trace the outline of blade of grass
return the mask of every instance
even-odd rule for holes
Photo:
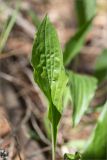
[[[12,16],[11,16],[10,20],[8,19],[5,25],[4,30],[2,33],[2,34],[0,38],[0,53],[1,53],[5,45],[11,31],[15,23],[18,11],[18,6],[13,12]],[[9,22],[8,23],[8,21],[9,21]]]

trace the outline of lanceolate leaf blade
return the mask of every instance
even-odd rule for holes
[[[86,111],[95,93],[95,92],[97,85],[97,80],[94,78],[90,76],[82,75],[71,72],[69,74],[70,87],[72,99],[73,107],[73,122],[74,126],[78,124],[85,111]]]
[[[79,29],[76,34],[72,37],[71,38],[67,43],[65,47],[64,54],[64,64],[67,65],[68,65],[71,60],[78,54],[79,54],[80,51],[84,44],[85,38],[88,32],[92,22],[93,18],[90,19],[92,20],[90,20]]]
[[[83,154],[83,156],[82,160],[91,160],[89,159],[96,160],[107,160],[107,101],[106,104],[105,104],[102,112],[98,120],[98,122],[88,142],[87,148],[85,145],[85,149],[86,148]]]
[[[34,78],[37,83],[44,93],[48,99],[49,101],[49,118],[52,124],[54,140],[54,146],[56,142],[57,129],[58,123],[60,119],[62,111],[62,98],[63,92],[65,88],[67,81],[67,76],[66,76],[63,64],[63,57],[57,34],[54,27],[53,26],[49,20],[50,19],[46,16],[43,21],[39,28],[36,36],[34,42],[32,52],[32,63],[34,70]]]

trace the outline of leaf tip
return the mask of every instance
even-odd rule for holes
[[[44,19],[44,21],[50,21],[50,19],[47,13],[46,12]]]

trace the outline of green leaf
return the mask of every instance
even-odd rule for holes
[[[81,158],[81,154],[78,152],[76,152],[74,156],[74,154],[65,154],[64,156],[64,160],[80,160]]]
[[[34,41],[32,52],[32,63],[34,70],[34,78],[37,83],[48,99],[49,103],[49,111],[48,116],[52,126],[53,137],[54,149],[56,144],[57,128],[58,124],[61,117],[62,109],[62,99],[63,93],[65,89],[67,81],[67,77],[65,73],[65,70],[63,64],[63,57],[57,34],[55,29],[53,25],[51,23],[48,17],[46,16],[40,26],[37,33],[36,37]]]
[[[102,112],[98,120],[98,122],[88,142],[87,147],[85,146],[86,149],[85,150],[83,154],[83,156],[82,160],[107,160],[107,101],[106,104],[105,104]]]
[[[100,82],[106,78],[107,80],[107,49],[103,49],[105,50],[102,52],[103,53],[99,55],[96,60],[95,67],[95,76],[98,78],[99,82]]]
[[[83,24],[84,24],[88,21],[95,15],[96,11],[96,0],[75,0],[75,7],[77,16],[78,22],[79,27],[83,26]]]
[[[86,111],[95,93],[95,91],[97,87],[97,82],[96,78],[90,76],[82,75],[71,72],[69,74],[69,80],[71,93],[73,105],[73,122],[74,126],[78,124],[85,111]]]
[[[64,54],[64,64],[67,65],[68,65],[73,58],[78,54],[79,54],[80,51],[84,44],[85,38],[88,32],[92,22],[93,18],[90,20],[78,30],[76,34],[72,37],[71,38],[67,43],[65,47]]]
[[[64,160],[75,160],[75,155],[71,154],[65,154],[64,156]]]

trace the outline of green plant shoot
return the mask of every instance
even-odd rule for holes
[[[59,121],[61,117],[62,109],[62,99],[63,93],[65,89],[67,82],[67,78],[63,64],[63,57],[60,45],[56,31],[54,27],[51,23],[47,15],[42,22],[35,37],[32,52],[32,60],[31,60],[34,71],[34,77],[35,81],[39,86],[44,93],[47,98],[49,102],[49,109],[48,116],[51,123],[52,129],[52,159],[55,160],[55,150],[57,134],[57,129]]]

